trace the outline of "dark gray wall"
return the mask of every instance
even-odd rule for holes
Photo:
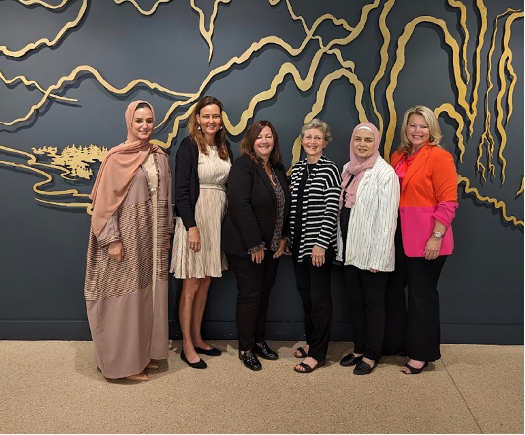
[[[158,122],[180,97],[139,84],[124,94],[118,90],[140,77],[176,92],[214,95],[223,101],[230,120],[235,126],[256,94],[268,90],[281,65],[291,61],[304,79],[320,43],[317,39],[309,41],[301,52],[293,57],[277,44],[267,44],[239,65],[235,64],[211,80],[199,93],[199,89],[210,72],[242,53],[263,37],[275,35],[295,49],[299,47],[306,35],[302,23],[291,19],[285,0],[273,6],[262,0],[243,0],[220,6],[213,35],[214,55],[208,64],[209,48],[199,32],[197,13],[183,0],[160,5],[153,15],[143,16],[130,2],[122,3],[75,0],[54,12],[40,6],[26,7],[16,2],[0,2],[0,51],[0,71],[7,81],[21,75],[47,89],[82,64],[94,68],[116,91],[108,89],[87,71],[57,86],[55,94],[79,101],[65,102],[50,98],[26,119],[5,125],[23,117],[42,99],[42,92],[33,84],[0,81],[0,267],[0,339],[90,339],[82,291],[90,216],[81,208],[47,205],[35,199],[69,203],[86,199],[36,194],[32,186],[45,178],[40,174],[15,164],[29,166],[21,151],[32,154],[32,147],[94,144],[110,148],[125,139],[124,110],[131,99],[145,98],[155,106]],[[491,131],[495,139],[495,176],[483,180],[476,166],[478,144],[484,129],[489,51],[496,17],[510,8],[524,8],[521,0],[486,2],[488,30],[482,39],[480,73],[476,74],[476,55],[482,17],[473,0],[465,2],[468,28],[467,68],[472,77],[466,86],[468,103],[472,104],[476,75],[479,79],[477,111],[472,138],[463,127],[466,152],[460,163],[455,121],[446,114],[440,117],[447,147],[456,155],[458,173],[468,178],[481,196],[503,202],[508,216],[516,216],[520,223],[512,223],[487,199],[479,199],[459,184],[459,208],[454,224],[456,250],[446,263],[440,283],[442,335],[446,343],[523,343],[523,193],[518,194],[523,174],[523,15],[512,23],[509,47],[513,54],[512,65],[517,77],[511,118],[505,128],[508,142],[503,154],[507,162],[506,177],[502,184],[502,160],[497,157],[502,139],[495,127],[498,93],[502,88],[504,116],[509,112],[508,97],[512,74],[506,69],[503,82],[498,76],[498,62],[502,55],[505,23],[509,13],[498,20],[490,79],[495,84],[488,97]],[[467,117],[458,102],[458,92],[452,72],[457,61],[439,26],[429,22],[418,25],[406,48],[406,60],[393,95],[398,120],[409,106],[420,103],[433,108],[450,102],[465,121]],[[257,104],[248,124],[255,119],[268,119],[278,128],[285,165],[292,162],[291,148],[305,117],[311,112],[324,77],[342,67],[333,53],[322,55],[311,85],[301,91],[289,74],[271,98]],[[376,87],[375,102],[387,125],[390,118],[386,96],[399,39],[406,25],[416,17],[427,15],[444,20],[451,36],[462,50],[466,32],[460,27],[460,12],[443,1],[416,2],[397,0],[385,21],[391,37],[385,74]],[[362,105],[370,121],[378,122],[372,108],[370,85],[379,68],[383,39],[378,22],[387,2],[377,1],[357,39],[336,45],[344,59],[355,62],[354,71],[364,87]],[[341,168],[348,158],[348,141],[359,116],[354,101],[356,91],[345,77],[330,83],[319,116],[332,125],[334,140],[325,153]],[[274,339],[300,339],[303,334],[301,302],[296,291],[290,258],[283,258],[270,304],[268,336]],[[205,315],[204,332],[210,338],[235,338],[235,281],[231,271],[213,282]],[[328,13],[356,27],[363,6],[371,3],[363,0],[293,0],[290,6],[310,27],[318,17]],[[334,305],[333,340],[352,339],[348,308],[339,268],[334,268],[332,289]],[[32,166],[52,175],[54,181],[43,189],[47,191],[73,189],[89,194],[94,180],[64,180],[57,169]],[[88,6],[79,24],[67,32],[52,48],[43,45],[19,55],[26,45],[45,37],[52,41],[66,23],[74,20],[84,4]],[[325,44],[349,34],[343,27],[326,20],[316,31]],[[181,284],[172,278],[170,311],[171,337],[180,337],[176,304]],[[185,103],[156,131],[155,138],[166,141],[176,119],[190,107]],[[186,131],[183,120],[168,152],[171,162]],[[213,2],[197,2],[204,10],[207,30]],[[229,136],[236,156],[242,132]],[[393,137],[386,137],[386,142],[398,145],[398,129]],[[49,159],[38,155],[38,162],[50,163]],[[461,62],[462,80],[467,79]],[[481,161],[487,166],[486,150]]]

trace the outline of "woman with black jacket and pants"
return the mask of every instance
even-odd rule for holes
[[[241,143],[241,155],[233,164],[230,172],[228,184],[228,211],[222,226],[222,247],[227,256],[229,265],[236,276],[238,291],[236,314],[236,319],[239,343],[239,357],[247,368],[257,371],[262,368],[257,356],[271,360],[279,359],[277,353],[270,349],[264,340],[266,318],[270,292],[275,282],[279,258],[285,250],[286,240],[283,236],[283,228],[287,218],[290,205],[290,200],[286,172],[281,160],[277,133],[269,121],[256,121],[247,131]]]

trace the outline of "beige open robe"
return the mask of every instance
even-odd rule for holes
[[[167,155],[152,152],[136,173],[126,198],[96,238],[91,228],[87,257],[87,264],[84,293],[86,301],[88,319],[94,343],[95,362],[106,378],[117,379],[142,372],[151,359],[166,359],[168,355],[168,277],[170,240],[173,229],[171,198],[171,177]],[[121,263],[111,259],[108,254],[109,243],[116,240],[122,240],[125,257]],[[157,190],[150,192],[150,188],[158,185]],[[158,166],[158,178],[155,172]]]

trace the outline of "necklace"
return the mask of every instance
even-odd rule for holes
[[[266,173],[270,180],[273,185],[276,185],[274,178],[273,170],[271,169],[272,168],[268,169],[267,165],[264,165],[264,168]]]
[[[311,164],[307,162],[306,167],[307,174],[307,178],[310,178],[311,173],[310,169],[310,165],[312,168],[312,173],[313,171],[314,166],[315,168],[316,163]]]
[[[155,157],[154,153],[150,153],[150,154],[146,160],[146,165],[148,164],[149,156],[152,158],[154,167],[154,171],[149,172],[147,168],[145,168],[146,170],[146,178],[148,186],[148,189],[150,197],[151,198],[154,193],[156,193],[160,183],[159,170],[157,161]],[[153,185],[153,183],[151,179],[150,178],[150,174],[154,175],[154,179],[155,185]]]

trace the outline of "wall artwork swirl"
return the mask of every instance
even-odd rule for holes
[[[116,106],[122,115],[128,102],[140,92],[150,97],[157,112],[155,143],[166,150],[182,139],[189,114],[199,98],[220,87],[220,82],[234,76],[242,90],[225,98],[225,127],[234,142],[260,112],[271,113],[285,87],[292,88],[309,103],[300,108],[303,123],[325,114],[340,88],[354,97],[348,103],[358,122],[376,122],[384,138],[383,149],[387,159],[395,147],[399,118],[406,109],[400,101],[399,83],[414,73],[414,65],[424,57],[439,53],[448,62],[439,78],[429,77],[426,85],[445,89],[443,98],[432,107],[446,129],[445,142],[456,157],[460,193],[491,211],[509,226],[523,227],[523,162],[511,156],[513,149],[523,149],[523,120],[516,113],[523,113],[523,65],[516,64],[516,51],[523,48],[523,9],[506,7],[520,2],[457,1],[453,0],[422,2],[408,14],[405,0],[303,2],[298,0],[177,0],[96,2],[92,0],[22,0],[0,3],[0,99],[0,166],[38,177],[33,186],[36,202],[66,209],[77,208],[92,212],[88,196],[96,171],[107,150],[118,142],[80,144],[73,127],[58,125],[66,136],[55,142],[54,127],[45,120],[57,109],[74,111],[86,123],[102,123],[81,112],[86,100],[75,95],[87,82],[100,107],[89,114],[111,112]],[[171,61],[174,70],[181,69],[189,51],[200,67],[172,80],[162,72]],[[21,145],[13,139],[44,123],[47,134],[42,143]],[[281,147],[291,165],[300,159],[300,140],[294,135]],[[270,59],[266,81],[252,79],[251,68],[259,68],[263,59]],[[340,120],[325,119],[350,133],[352,127],[342,114]],[[430,105],[422,94],[415,103]],[[76,45],[83,37],[90,41],[89,45]],[[144,46],[135,45],[136,40],[144,40]],[[59,54],[79,51],[75,56]],[[90,62],[82,63],[84,55]]]

